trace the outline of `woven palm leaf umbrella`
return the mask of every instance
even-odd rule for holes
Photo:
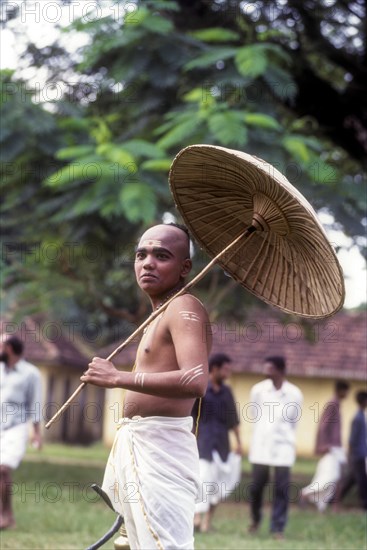
[[[234,279],[249,291],[264,301],[287,312],[310,318],[324,318],[332,315],[342,307],[345,295],[342,271],[336,256],[312,207],[278,170],[265,161],[242,152],[212,145],[193,145],[181,150],[172,163],[169,178],[172,193],[177,207],[195,239],[213,259],[225,248],[226,252],[215,261]],[[227,246],[236,240],[232,247]]]

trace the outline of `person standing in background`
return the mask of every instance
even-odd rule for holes
[[[357,486],[361,505],[364,510],[367,510],[367,430],[365,413],[367,406],[367,391],[358,391],[355,396],[358,407],[358,410],[352,421],[349,440],[348,469],[346,475],[342,478],[337,490],[336,503],[336,509],[339,503],[346,495],[355,483]]]
[[[252,482],[250,494],[250,506],[252,522],[249,528],[249,533],[255,533],[259,528],[262,517],[263,493],[265,487],[269,480],[270,468],[274,468],[274,493],[273,497],[270,530],[274,538],[283,539],[288,514],[289,496],[290,470],[295,461],[295,430],[297,423],[301,416],[301,409],[303,398],[301,391],[298,387],[286,380],[286,366],[285,359],[279,355],[265,358],[264,369],[267,379],[254,385],[251,391],[250,398],[251,407],[249,411],[253,429],[250,447],[249,460],[252,465]]]
[[[217,505],[223,497],[223,489],[228,496],[240,477],[242,449],[239,427],[239,419],[232,391],[225,383],[231,373],[230,364],[232,359],[227,355],[220,352],[209,357],[209,381],[207,391],[201,402],[201,406],[196,402],[193,410],[194,424],[198,426],[197,440],[200,460],[201,500],[196,504],[195,523],[195,529],[205,532],[211,531],[214,512]],[[235,436],[237,445],[234,453],[230,452],[229,433],[232,429]]]
[[[324,405],[319,424],[316,439],[315,453],[322,456],[317,465],[315,474],[310,484],[302,489],[301,494],[301,503],[310,502],[315,505],[320,512],[324,511],[335,496],[337,486],[341,477],[342,467],[346,462],[346,453],[342,446],[341,433],[341,413],[340,409],[341,401],[345,399],[349,391],[349,384],[343,380],[336,380],[334,389],[335,393],[333,398]]]
[[[33,421],[33,433],[32,444],[40,450],[42,443],[40,424],[41,416],[41,375],[36,367],[22,358],[24,348],[22,340],[15,336],[10,336],[1,344],[0,363],[0,382],[1,404],[0,439],[0,529],[12,528],[16,525],[12,507],[12,470],[18,468],[26,450],[29,430],[28,421]]]

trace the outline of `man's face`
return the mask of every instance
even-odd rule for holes
[[[231,373],[231,368],[230,363],[225,363],[220,367],[214,367],[213,372],[213,376],[214,380],[217,384],[221,384],[223,383],[230,377]]]
[[[277,374],[277,370],[273,363],[270,362],[266,362],[264,363],[263,372],[266,378],[273,379],[276,375]]]
[[[337,396],[339,400],[342,400],[346,398],[349,392],[349,390],[347,389],[339,389],[337,392]]]
[[[4,343],[5,342],[0,342],[0,361],[6,363],[8,362],[9,358],[9,348],[8,344]]]
[[[139,242],[135,257],[135,273],[138,284],[142,290],[152,297],[164,296],[169,291],[179,286],[183,279],[189,272],[191,268],[191,261],[188,257],[188,249],[187,238],[184,232],[178,228],[165,225],[158,225],[150,229],[144,233]]]

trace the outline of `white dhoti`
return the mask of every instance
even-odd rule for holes
[[[17,469],[25,453],[28,440],[29,428],[28,423],[21,423],[7,429],[2,429],[0,432],[0,465],[7,466],[12,469]]]
[[[155,416],[144,418],[122,419],[106,467],[102,488],[108,495],[116,511],[124,517],[126,529],[131,549],[151,550],[158,549],[190,549],[194,548],[193,525],[196,498],[199,486],[199,461],[196,440],[192,432],[192,417],[176,418]]]
[[[240,480],[241,474],[241,455],[230,452],[226,462],[222,461],[217,451],[213,451],[213,460],[209,461],[204,459],[200,459],[200,493],[195,510],[196,513],[204,513],[209,511],[210,507],[216,505],[222,500],[228,497],[233,491]]]
[[[301,494],[316,506],[319,511],[322,512],[326,509],[329,502],[335,495],[337,484],[341,476],[342,469],[342,465],[346,463],[346,457],[344,449],[340,447],[334,447],[320,459],[317,465],[315,474],[310,484],[302,489]]]

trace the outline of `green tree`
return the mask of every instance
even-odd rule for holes
[[[8,296],[16,287],[26,308],[30,297],[36,297],[36,308],[94,320],[109,330],[112,317],[136,324],[146,312],[145,302],[134,289],[131,261],[134,241],[145,226],[161,220],[165,212],[175,213],[167,182],[168,169],[175,154],[190,143],[210,143],[244,150],[276,165],[317,209],[325,209],[335,216],[338,226],[361,246],[364,233],[364,163],[366,148],[366,103],[364,1],[260,2],[216,1],[147,1],[134,4],[113,0],[109,14],[104,16],[95,2],[95,14],[74,21],[62,33],[87,33],[90,42],[71,54],[57,43],[41,49],[30,43],[24,55],[27,64],[48,69],[50,82],[65,92],[55,101],[35,106],[30,90],[27,102],[18,99],[25,84],[6,73],[4,77],[8,93],[2,97],[5,112],[10,102],[15,102],[19,121],[5,119],[4,155],[6,166],[3,181],[6,199],[3,208],[5,239],[12,244],[6,250],[5,286]],[[239,298],[245,305],[252,300],[217,268],[197,287],[212,307],[212,316],[229,314],[242,317],[245,308],[238,309]],[[37,246],[44,252],[39,259],[35,254],[16,254],[20,242],[23,247]],[[32,223],[19,224],[19,220],[29,220],[27,195],[33,189]],[[26,143],[33,139],[33,146],[17,151],[17,131]],[[23,175],[30,165],[39,167],[31,184]],[[35,113],[41,124],[28,124],[27,109]],[[9,92],[11,85],[18,87],[17,94]],[[15,210],[11,200],[12,193],[17,199]],[[196,268],[205,262],[201,254]]]

